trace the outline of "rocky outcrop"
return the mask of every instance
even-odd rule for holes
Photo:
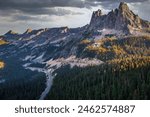
[[[103,15],[101,11],[102,10],[100,10],[93,12],[92,18],[89,26],[89,29],[99,29],[101,30],[105,28],[106,29],[113,29],[121,31],[124,33],[128,34],[133,32],[134,31],[140,30],[144,28],[148,28],[150,27],[150,23],[147,21],[142,20],[139,16],[134,14],[129,8],[127,4],[123,2],[121,2],[119,6],[119,8],[118,8],[114,10],[113,10],[106,15]]]
[[[15,32],[11,30],[10,30],[4,35],[16,35],[19,34]]]
[[[62,27],[61,32],[62,33],[67,33],[69,30],[69,28],[67,27]]]
[[[28,28],[24,34],[28,34],[32,32],[32,29],[29,28],[29,30]]]

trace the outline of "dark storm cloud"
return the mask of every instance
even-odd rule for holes
[[[84,7],[84,2],[80,0],[40,0],[42,1],[38,0],[3,0],[5,1],[0,1],[0,9],[19,9],[21,10],[27,8],[25,9],[30,9],[43,8],[58,7],[80,7],[80,8]]]
[[[73,12],[66,10],[62,8],[63,9],[55,9],[55,7],[68,7],[87,8],[91,8],[92,6],[96,6],[101,5],[106,8],[112,8],[115,3],[118,3],[122,1],[123,0],[0,0],[0,11],[3,12],[3,15],[7,14],[9,10],[9,12],[14,13],[18,12],[30,14],[34,15],[41,14],[54,15],[54,14],[59,16],[60,15],[71,14],[73,15],[77,13]],[[136,2],[143,2],[148,0],[124,0],[124,2],[129,2],[127,3]]]
[[[82,1],[78,0],[70,0],[68,3],[68,0],[40,0],[42,1],[38,0],[2,0],[4,1],[0,1],[0,10],[1,14],[6,15],[10,13],[14,13],[18,12],[23,13],[34,15],[34,14],[36,15],[40,14],[47,15],[56,15],[60,16],[68,14],[76,15],[74,14],[79,14],[81,13],[77,13],[73,11],[68,10],[61,8],[55,8],[58,7],[84,7],[84,5]]]
[[[40,12],[36,12],[35,10],[35,13],[33,9],[32,12],[31,11],[29,16],[29,14],[20,14],[22,15],[18,14],[8,14],[12,17],[11,18],[10,20],[14,22],[17,21],[28,21],[26,20],[35,21],[46,21],[48,20],[42,17],[39,16],[41,15],[45,15],[43,14],[47,15],[46,14],[59,16],[63,16],[68,14],[72,14],[72,15],[76,14],[80,14],[82,13],[74,12],[72,11],[59,8],[57,8],[51,9],[53,8],[49,9],[41,10]],[[25,11],[23,12],[27,12],[29,11]],[[34,14],[35,15],[32,15],[30,14]]]
[[[99,4],[94,2],[109,2],[111,3],[124,1],[125,2],[131,3],[132,2],[140,2],[149,1],[147,0],[2,0],[4,1],[0,1],[0,9],[5,9],[10,8],[11,10],[11,8],[15,9],[28,8],[40,8],[38,7],[42,8],[45,7],[43,8],[48,7],[68,7],[66,6],[73,7],[77,7],[82,8],[90,5],[93,6],[97,5]]]
[[[83,13],[76,12],[69,10],[61,8],[35,8],[37,9],[27,8],[29,9],[23,8],[25,9],[22,8],[21,10],[17,10],[11,9],[13,10],[7,10],[7,12],[6,13],[8,14],[5,14],[5,12],[1,12],[0,10],[0,14],[4,15],[20,14],[18,13],[22,14],[35,15],[50,15],[48,16],[53,15],[61,16],[71,14],[72,15],[81,14]]]

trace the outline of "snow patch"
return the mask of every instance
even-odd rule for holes
[[[31,63],[27,63],[22,66],[26,68],[31,65]]]
[[[29,41],[20,47],[21,49],[35,42],[36,41],[30,40],[32,41]]]
[[[32,49],[46,45],[49,43],[49,40],[45,41],[44,43],[38,44],[37,44],[30,49]]]
[[[99,30],[96,31],[101,33],[101,35],[95,37],[95,39],[99,39],[103,38],[107,35],[112,35],[110,34],[114,35],[119,36],[123,34],[123,32],[118,30],[111,29],[107,29],[103,28],[105,29]]]
[[[67,39],[67,37],[63,37],[63,38],[56,40],[55,40],[49,43],[52,44],[58,43]]]
[[[33,62],[38,63],[43,63],[44,59],[43,61],[43,57],[45,53],[42,53],[41,55],[33,60]]]
[[[81,67],[92,66],[99,65],[103,63],[103,62],[97,59],[82,58],[76,58],[76,56],[71,56],[67,58],[61,58],[53,60],[52,59],[48,61],[47,62],[48,67],[51,68],[55,68],[56,69],[62,67],[60,66],[69,65],[71,66],[71,68],[75,66]]]
[[[37,56],[33,56],[29,55],[25,57],[26,58],[22,60],[24,61],[28,61],[29,59],[30,61]]]
[[[71,56],[67,58],[64,58],[52,59],[46,62],[46,66],[45,68],[31,67],[30,68],[31,63],[27,63],[22,66],[26,68],[24,69],[30,69],[28,70],[42,72],[46,74],[47,81],[46,82],[46,86],[45,90],[41,93],[40,100],[46,99],[45,98],[49,92],[53,83],[53,78],[54,80],[55,75],[52,74],[54,71],[64,65],[70,65],[72,69],[75,66],[81,67],[92,66],[99,65],[103,63],[103,62],[97,59],[82,58],[78,58],[75,56]],[[31,61],[31,62],[35,62],[42,63],[43,61],[44,52],[42,55]],[[26,59],[27,60],[31,58],[31,56],[27,56]]]

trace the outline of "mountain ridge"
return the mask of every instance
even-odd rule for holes
[[[93,12],[90,23],[89,24],[78,28],[85,28],[85,26],[87,30],[96,30],[109,29],[113,29],[119,31],[121,31],[126,34],[131,34],[135,31],[144,31],[145,28],[150,28],[150,22],[142,19],[131,10],[125,2],[121,2],[118,8],[114,9],[107,14],[103,14],[102,11],[103,10],[98,9],[98,10]],[[19,34],[11,30],[4,34],[5,36],[12,35],[10,36],[17,35],[23,35],[21,34]],[[24,35],[29,34],[35,31],[29,28],[23,33]],[[62,32],[63,34],[63,31],[66,32],[71,28],[66,27],[58,27],[58,29],[62,29]],[[44,29],[38,29],[41,30],[46,30]],[[73,28],[74,29],[79,29],[77,28]],[[49,28],[52,29],[54,28]],[[64,30],[63,29],[64,28]]]
[[[93,12],[92,18],[91,19],[89,28],[92,29],[105,29],[103,28],[110,29],[114,29],[120,31],[120,29],[123,33],[127,34],[131,34],[135,31],[140,31],[145,28],[150,28],[150,22],[146,21],[142,19],[137,15],[134,14],[133,11],[131,11],[126,3],[122,2],[121,2],[118,9],[117,7],[116,9],[111,11],[107,14],[105,14],[103,15],[101,10],[100,10]]]

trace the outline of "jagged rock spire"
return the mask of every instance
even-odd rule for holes
[[[99,8],[98,11],[93,12],[93,15],[96,17],[98,17],[102,15],[102,12]]]
[[[98,10],[93,12],[91,20],[91,22],[95,22],[96,19],[102,16],[103,16],[102,12],[99,8]]]
[[[121,2],[119,6],[119,10],[124,11],[129,11],[129,7],[128,6],[125,2]]]
[[[66,27],[62,27],[62,29],[61,33],[67,33],[69,29],[67,26]]]
[[[12,35],[19,34],[13,31],[13,30],[9,30],[5,35]]]
[[[150,23],[148,21],[142,20],[139,16],[134,14],[135,13],[131,11],[126,3],[122,2],[121,2],[119,6],[120,7],[112,11],[105,15],[102,15],[101,10],[100,10],[93,12],[93,13],[89,27],[90,30],[94,30],[96,29],[101,30],[105,28],[106,29],[114,29],[120,31],[121,31],[127,34],[131,33],[135,31],[139,31],[145,28],[150,28]]]
[[[25,33],[26,34],[28,34],[32,32],[32,29],[28,28]]]

